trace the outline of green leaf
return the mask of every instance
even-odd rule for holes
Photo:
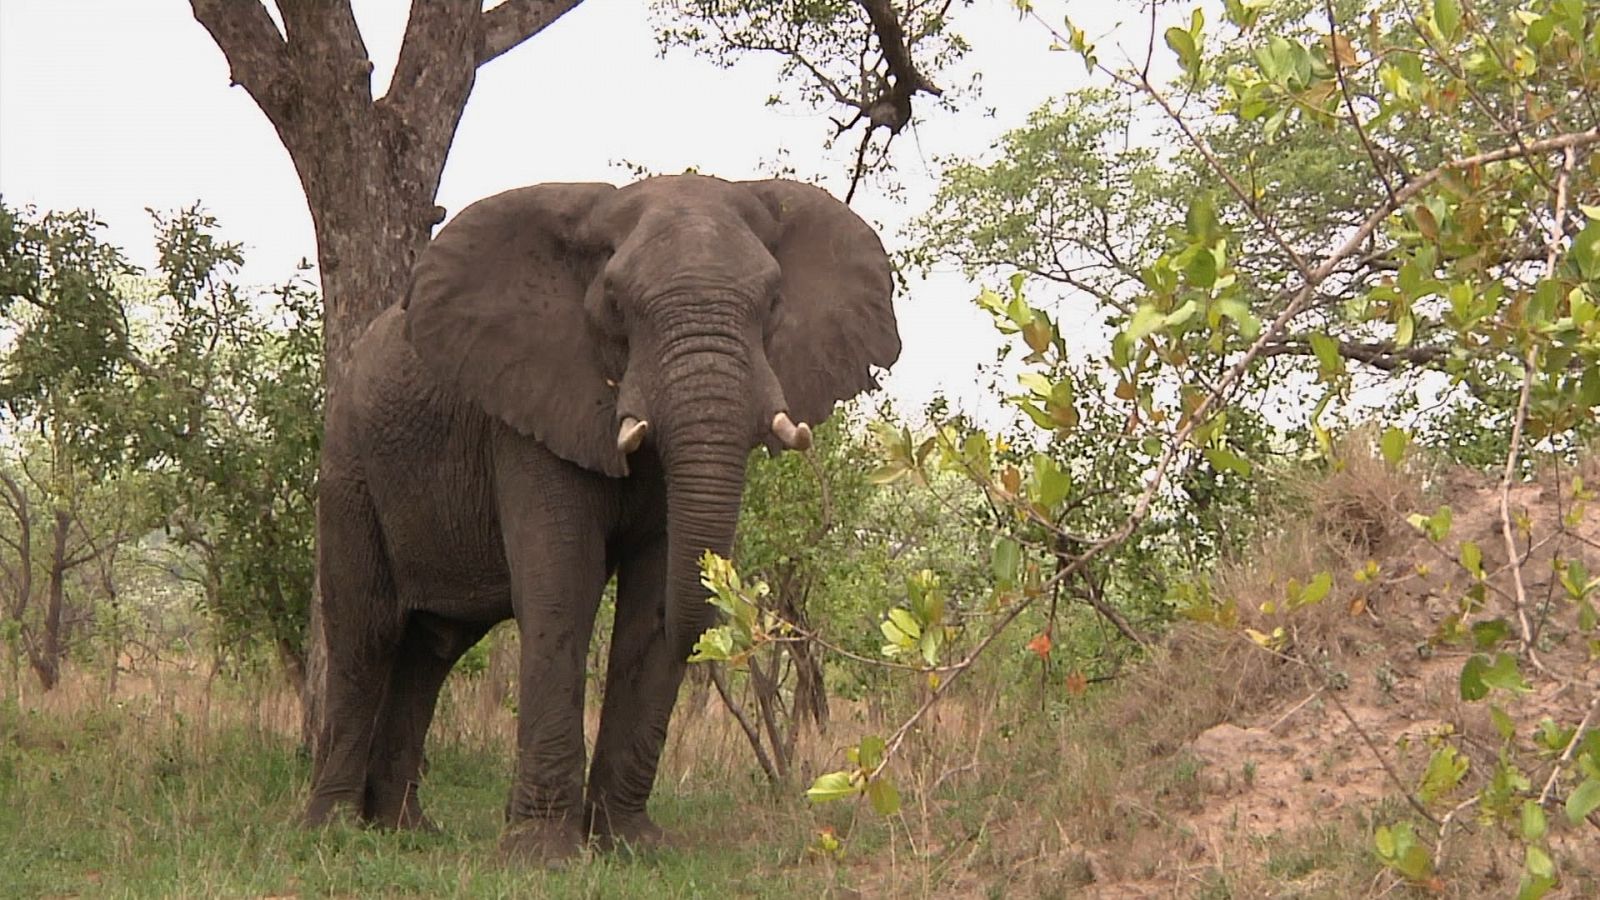
[[[867,791],[870,803],[875,811],[882,816],[891,816],[900,810],[900,797],[894,786],[887,780],[880,778],[869,783]]]
[[[962,461],[969,472],[977,476],[987,478],[991,470],[991,449],[989,441],[985,434],[978,432],[973,432],[968,435],[963,443],[961,451]]]
[[[1439,748],[1432,754],[1421,781],[1418,791],[1419,798],[1425,803],[1430,803],[1450,792],[1458,786],[1470,767],[1470,760],[1448,745]]]
[[[1539,847],[1529,845],[1526,849],[1524,871],[1516,896],[1517,900],[1541,900],[1555,885],[1554,866],[1547,853]]]
[[[1486,668],[1482,676],[1483,682],[1490,687],[1520,693],[1530,691],[1530,687],[1520,674],[1516,658],[1509,653],[1501,652],[1496,654],[1493,664]]]
[[[1453,512],[1449,506],[1441,506],[1433,516],[1423,516],[1419,514],[1412,514],[1407,517],[1407,521],[1414,527],[1423,532],[1431,540],[1435,542],[1442,541],[1449,533],[1453,518]]]
[[[1033,458],[1034,465],[1033,476],[1036,489],[1035,500],[1047,510],[1052,512],[1071,494],[1073,483],[1071,475],[1050,456],[1037,452]]]
[[[1394,340],[1397,347],[1403,348],[1409,346],[1414,339],[1415,325],[1414,316],[1409,312],[1404,312],[1396,323],[1396,330]]]
[[[1301,595],[1300,605],[1313,605],[1322,601],[1328,594],[1331,588],[1332,580],[1331,572],[1323,571],[1316,574]]]
[[[1510,626],[1504,618],[1495,618],[1474,623],[1471,628],[1475,649],[1486,651],[1497,646],[1510,635]]]
[[[1050,415],[1033,403],[1024,401],[1017,404],[1017,408],[1026,413],[1036,426],[1047,431],[1052,431],[1056,430],[1056,424]]]
[[[1191,298],[1184,303],[1176,310],[1166,316],[1165,325],[1170,328],[1178,328],[1190,320],[1199,309],[1199,304],[1197,300]]]
[[[1474,655],[1468,659],[1462,668],[1459,680],[1459,692],[1462,699],[1470,702],[1480,700],[1488,695],[1488,686],[1484,680],[1484,673],[1489,665],[1488,657],[1481,655]]]
[[[1565,812],[1570,822],[1575,825],[1600,808],[1600,778],[1588,777],[1577,786],[1568,797],[1565,806]]]
[[[732,629],[728,626],[719,626],[707,630],[695,644],[688,662],[725,661],[731,659],[734,654],[735,643]]]
[[[1027,371],[1017,375],[1017,380],[1032,393],[1042,397],[1047,397],[1051,394],[1052,385],[1051,381],[1041,373],[1034,371]]]
[[[1497,731],[1505,742],[1514,739],[1516,728],[1514,720],[1500,707],[1491,705],[1490,710],[1491,719]]]
[[[1184,271],[1190,285],[1208,292],[1217,283],[1218,267],[1216,258],[1208,248],[1197,245],[1191,248],[1192,252],[1185,261]],[[1169,317],[1168,324],[1175,326],[1187,320],[1190,310],[1186,312],[1181,309]]]
[[[1582,599],[1600,584],[1600,578],[1591,579],[1585,566],[1581,560],[1573,559],[1565,561],[1558,569],[1558,579],[1570,599],[1577,600]]]
[[[1198,72],[1199,56],[1194,39],[1187,30],[1176,27],[1167,28],[1164,36],[1167,45],[1175,52],[1183,69],[1193,77]]]
[[[856,762],[864,770],[871,771],[876,769],[883,763],[886,746],[886,741],[881,736],[869,735],[862,738],[857,747]]]
[[[1461,543],[1459,553],[1459,560],[1462,566],[1477,579],[1484,579],[1484,574],[1481,563],[1481,550],[1475,542],[1468,540]]]
[[[1590,221],[1573,240],[1569,253],[1584,279],[1589,280],[1600,276],[1600,221]]]
[[[1324,334],[1318,333],[1311,333],[1308,338],[1319,364],[1319,373],[1325,381],[1343,373],[1344,369],[1343,361],[1339,353],[1339,345],[1336,340]]]
[[[1249,461],[1234,454],[1225,448],[1219,447],[1208,447],[1201,450],[1210,465],[1219,472],[1231,472],[1246,478],[1251,477],[1252,467]]]
[[[1432,873],[1432,861],[1425,847],[1417,841],[1414,830],[1410,823],[1402,822],[1392,826],[1380,826],[1376,831],[1374,837],[1375,850],[1383,863],[1411,880],[1419,882],[1426,880]]]
[[[1020,567],[1021,551],[1020,545],[1012,538],[1002,537],[995,546],[992,557],[992,569],[997,587],[1003,590],[1015,587],[1017,583],[1017,575]]]
[[[908,638],[914,640],[920,637],[922,629],[920,625],[912,615],[910,611],[902,607],[894,607],[889,610],[888,618],[898,630]]]
[[[1531,843],[1543,840],[1548,830],[1547,817],[1542,807],[1535,799],[1526,799],[1523,804],[1521,814],[1521,832],[1523,841]]]
[[[1441,33],[1447,40],[1454,41],[1459,37],[1461,24],[1461,11],[1458,0],[1436,0],[1435,7],[1435,20]]]
[[[1137,342],[1163,327],[1165,320],[1165,315],[1153,306],[1148,304],[1142,304],[1135,312],[1131,319],[1126,331],[1130,342]]]
[[[1410,441],[1410,435],[1404,430],[1397,427],[1389,427],[1383,434],[1380,441],[1380,447],[1382,455],[1390,467],[1398,467],[1402,461],[1407,447]]]
[[[1211,192],[1201,192],[1194,197],[1186,211],[1185,218],[1186,231],[1190,238],[1196,245],[1209,246],[1221,237],[1222,233],[1216,210],[1216,198]]]
[[[1543,849],[1535,846],[1528,846],[1525,860],[1525,871],[1539,879],[1552,879],[1555,874],[1553,861]]]
[[[813,803],[821,803],[841,799],[859,793],[859,789],[853,780],[850,772],[838,771],[824,774],[818,777],[806,793],[808,800]]]
[[[1380,826],[1374,836],[1375,847],[1380,857],[1387,859],[1393,858],[1397,852],[1396,838],[1392,829],[1387,826]]]

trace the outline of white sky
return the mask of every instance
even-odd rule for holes
[[[148,266],[154,259],[147,207],[165,211],[199,202],[220,220],[222,235],[245,244],[248,281],[270,283],[287,279],[299,260],[316,258],[311,222],[291,163],[272,128],[242,88],[229,88],[226,61],[182,0],[6,0],[0,8],[0,193],[10,205],[94,209],[133,261]],[[753,58],[726,72],[681,50],[659,59],[644,0],[588,0],[541,34],[481,69],[445,169],[438,202],[453,214],[469,202],[507,188],[544,181],[630,181],[621,159],[667,173],[690,167],[731,179],[757,177],[782,152],[799,174],[824,173],[826,187],[843,196],[846,154],[823,155],[821,143],[831,127],[825,118],[764,105],[777,86],[775,61]],[[983,93],[952,115],[926,108],[915,133],[902,134],[896,158],[906,193],[897,203],[864,187],[855,204],[892,249],[902,245],[901,226],[924,209],[936,183],[938,157],[977,155],[1047,98],[1085,83],[1082,63],[1074,54],[1049,51],[1050,37],[1037,23],[1019,21],[1009,0],[981,0],[956,23],[973,47],[960,75],[981,72]],[[940,389],[969,409],[981,398],[975,365],[992,359],[998,338],[970,301],[978,288],[957,273],[940,273],[897,298],[904,353],[885,385],[902,410],[911,413]],[[376,68],[374,90],[380,94],[394,63],[409,4],[396,0],[355,0],[356,13]],[[1066,8],[1092,36],[1109,34],[1121,20],[1141,55],[1147,26],[1133,0],[1035,4],[1056,22]]]

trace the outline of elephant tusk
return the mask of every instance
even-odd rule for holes
[[[790,418],[786,412],[777,412],[772,421],[772,431],[788,449],[803,451],[810,449],[812,442],[812,433],[808,424],[802,422],[796,425]]]
[[[648,420],[639,420],[630,416],[623,419],[620,426],[616,443],[619,452],[625,455],[633,453],[640,446],[649,428]]]

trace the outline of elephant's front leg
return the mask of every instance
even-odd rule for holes
[[[645,813],[666,737],[669,720],[686,667],[685,660],[672,658],[664,637],[664,588],[667,542],[663,535],[623,562],[618,573],[616,613],[600,726],[589,781],[589,814],[591,831],[606,845],[621,842],[637,847],[660,843],[662,831]]]
[[[523,501],[519,510],[501,509],[521,650],[517,769],[507,808],[508,827],[501,848],[508,857],[542,863],[556,863],[579,852],[588,839],[583,828],[583,775],[585,759],[583,722],[584,666],[597,606],[607,576],[603,539],[589,521],[595,515],[583,498],[547,488],[519,494]]]

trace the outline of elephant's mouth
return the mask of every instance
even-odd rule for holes
[[[751,443],[756,446],[773,440],[783,449],[806,451],[812,444],[812,430],[808,423],[794,420],[782,387],[763,351],[728,335],[719,339],[728,343],[745,344],[747,365],[736,366],[750,370],[752,386],[735,390],[729,406],[735,408],[745,404],[754,407],[756,425],[751,436]],[[624,459],[641,448],[658,429],[650,414],[640,367],[631,360],[617,387],[615,448]],[[671,404],[671,399],[656,396],[653,402]],[[743,395],[749,399],[742,405],[736,396]]]
[[[792,420],[786,410],[779,410],[772,416],[770,429],[773,436],[787,449],[803,452],[811,448],[813,437],[810,425],[804,422],[797,423]],[[630,415],[620,416],[616,445],[619,453],[626,456],[636,452],[643,444],[650,431],[650,420]]]

